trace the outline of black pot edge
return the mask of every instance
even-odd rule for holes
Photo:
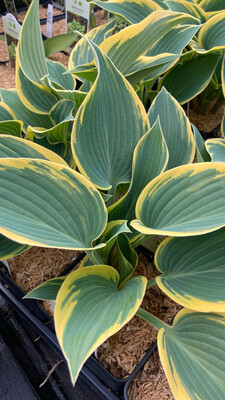
[[[156,350],[157,346],[157,342],[155,341],[151,347],[149,349],[136,367],[132,372],[126,383],[124,387],[124,398],[125,400],[129,400],[128,393],[129,388],[133,380],[142,369],[143,368],[145,364],[152,355],[155,350]]]
[[[55,335],[52,331],[29,310],[16,296],[11,293],[9,289],[0,282],[0,293],[13,308],[16,311],[36,330],[38,334],[40,334],[57,353],[60,357],[64,359],[62,352]],[[105,400],[118,400],[122,399],[109,389],[89,368],[86,362],[81,371],[80,375],[85,381],[88,384]]]
[[[218,126],[211,131],[209,132],[199,131],[201,135],[204,140],[205,141],[209,139],[219,138],[218,134],[217,134],[220,128],[221,128],[221,124],[218,125]]]
[[[21,2],[20,3],[18,7],[15,0],[15,5],[17,13],[21,12],[22,11],[27,10],[28,8],[25,3]],[[39,0],[39,5],[47,5],[49,2],[51,5],[51,0]],[[3,5],[3,8],[0,8],[0,16],[5,15],[7,12],[5,5]],[[4,10],[6,11],[3,11]]]
[[[57,340],[54,329],[54,322],[40,306],[38,301],[34,299],[30,299],[22,300],[25,294],[21,288],[17,286],[13,280],[5,273],[6,269],[3,263],[0,261],[0,294],[3,294],[6,299],[22,316],[48,343],[52,347],[62,356],[62,352]],[[104,383],[105,387],[109,388],[115,392],[122,393],[127,379],[120,380],[116,378],[98,361],[93,354],[86,362],[86,365],[93,374]],[[75,261],[65,268],[64,272],[67,273],[69,269],[71,269],[82,259],[83,255],[74,260]]]

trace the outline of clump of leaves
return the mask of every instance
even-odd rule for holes
[[[11,59],[15,60],[16,56],[16,45],[13,43],[11,43],[8,47],[9,55],[10,59]]]
[[[81,33],[81,34],[85,33],[85,26],[80,23],[79,21],[73,20],[67,24],[67,32],[70,33],[75,33],[77,31]],[[77,33],[75,40],[76,41],[78,41],[80,39],[80,35],[78,34]]]
[[[76,114],[68,141],[73,158],[79,172],[72,168],[59,156],[34,143],[8,135],[0,135],[0,174],[1,186],[0,209],[1,257],[22,252],[32,245],[46,247],[84,250],[87,254],[79,269],[66,277],[55,278],[39,286],[26,297],[51,300],[55,300],[55,326],[58,339],[68,363],[73,384],[84,362],[97,347],[123,326],[136,314],[157,328],[160,357],[176,400],[185,399],[222,400],[225,389],[225,287],[225,259],[224,255],[225,235],[225,157],[223,140],[203,142],[196,128],[193,132],[189,121],[177,100],[164,88],[160,90],[147,113],[139,97],[122,72],[135,65],[138,57],[146,51],[146,46],[153,46],[179,23],[182,28],[189,17],[185,14],[159,10],[147,17],[144,23],[125,29],[110,39],[102,40],[102,28],[81,39],[71,55],[70,63],[76,63],[76,74],[80,65],[77,60],[85,60],[86,75],[94,80]],[[36,52],[23,46],[30,34],[40,51],[42,44],[38,30],[33,30],[33,18],[38,20],[38,1],[34,0],[24,25],[18,52],[19,67],[27,79],[44,92],[46,86],[55,93],[61,93],[60,82],[46,76],[44,52]],[[184,308],[175,318],[171,327],[140,307],[146,290],[150,290],[155,284]],[[148,281],[145,276],[133,276],[138,259],[135,247],[153,234],[167,236],[155,253],[155,263],[160,275],[155,279]],[[13,111],[3,102],[0,110],[12,116]],[[60,107],[60,112],[71,105],[58,101],[55,107]],[[136,43],[140,43],[131,54],[127,50]],[[4,129],[16,129],[3,120]],[[127,54],[122,60],[115,57],[115,47],[117,54]],[[199,28],[191,24],[188,28],[194,32]],[[100,46],[91,39],[92,35],[101,42]],[[152,25],[158,28],[152,38]],[[33,128],[36,134],[41,134],[41,129]],[[65,117],[62,123],[69,123]],[[55,116],[53,107],[51,118]]]

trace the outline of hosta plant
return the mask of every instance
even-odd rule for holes
[[[66,35],[61,35],[49,39],[42,43],[38,11],[39,5],[39,1],[34,1],[28,12],[21,31],[20,39],[16,55],[16,89],[0,89],[0,134],[8,133],[3,129],[1,129],[1,124],[7,122],[8,127],[17,125],[17,129],[12,131],[12,134],[38,143],[56,152],[61,156],[72,166],[73,160],[70,145],[70,139],[74,118],[79,107],[87,95],[87,91],[76,89],[76,81],[69,73],[66,76],[67,68],[59,62],[55,62],[45,58],[53,52],[69,46],[75,39],[76,34]],[[103,27],[96,28],[93,32],[97,32],[104,40],[105,35],[109,36],[112,32],[115,21],[113,21]]]
[[[61,156],[37,144],[12,135],[22,126],[20,121],[2,122],[1,130],[9,130],[0,136],[0,177],[1,185],[0,208],[0,257],[5,258],[22,252],[31,246],[84,250],[86,256],[80,268],[66,277],[55,278],[39,286],[26,297],[55,300],[55,327],[57,336],[69,366],[73,384],[84,362],[97,347],[129,321],[136,314],[158,328],[158,346],[161,360],[176,400],[223,400],[225,386],[225,286],[224,282],[225,268],[224,248],[225,234],[225,163],[223,142],[208,141],[205,146],[196,128],[192,131],[190,123],[178,102],[163,88],[153,101],[148,114],[134,89],[103,49],[87,36],[78,42],[88,42],[87,57],[94,56],[97,75],[93,84],[76,113],[68,143],[77,169],[70,167]],[[176,316],[171,327],[140,307],[145,292],[155,285],[184,307]],[[47,93],[54,87],[55,92],[62,90],[45,75],[45,60],[42,50],[27,54],[21,40],[18,56],[24,71],[22,76],[28,77],[33,86]],[[138,257],[135,248],[143,240],[154,235],[168,236],[158,248],[155,255],[155,263],[160,275],[149,282],[145,276],[133,276]],[[21,35],[29,31],[29,20],[35,9],[31,7]],[[0,110],[14,117],[13,110],[4,102]],[[36,49],[42,49],[42,41],[36,37]],[[32,128],[32,132],[41,136],[41,130]],[[180,23],[184,17],[176,14]],[[34,0],[33,7],[38,3]]]
[[[164,86],[182,105],[202,93],[194,104],[196,110],[203,113],[212,106],[213,99],[215,110],[224,100],[224,55],[225,43],[224,39],[225,13],[225,6],[223,1],[219,0],[215,1],[179,0],[151,1],[147,0],[137,1],[111,0],[106,2],[102,1],[94,1],[94,3],[124,18],[130,26],[114,37],[103,42],[101,46],[119,69],[133,85],[138,85],[141,98],[149,97],[153,98],[155,94],[152,88],[158,77],[163,77],[157,89]],[[186,17],[185,21],[178,21],[166,31],[155,41],[151,32],[155,31],[154,22],[159,26],[162,21],[164,28],[169,22],[165,20],[165,15],[174,17],[179,14]],[[83,65],[82,69],[75,64],[72,70],[75,74],[85,74],[85,69]],[[133,58],[123,59],[122,54],[128,46]],[[144,42],[142,35],[142,30],[148,46],[143,50]],[[146,22],[149,21],[150,39],[148,36]],[[135,33],[143,45],[136,44]],[[91,66],[86,64],[86,73]],[[132,55],[132,47],[136,50]],[[130,40],[127,43],[128,36]]]

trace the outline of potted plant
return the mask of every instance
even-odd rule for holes
[[[0,231],[8,245],[8,252],[15,246],[36,246],[85,250],[86,256],[81,267],[65,278],[51,280],[37,288],[27,297],[44,298],[56,301],[55,312],[55,326],[58,339],[69,366],[72,381],[75,381],[83,364],[96,347],[120,328],[136,314],[158,328],[158,346],[162,363],[176,399],[187,398],[221,399],[224,387],[224,304],[223,264],[221,260],[225,221],[225,211],[223,203],[225,167],[223,162],[204,162],[192,164],[196,147],[203,160],[204,150],[194,138],[189,121],[179,103],[164,89],[159,93],[147,114],[135,91],[102,48],[86,37],[87,42],[94,56],[98,72],[96,80],[76,113],[71,134],[71,147],[73,156],[79,172],[67,166],[63,160],[53,161],[52,155],[40,160],[40,155],[46,152],[36,144],[37,157],[20,158],[21,145],[30,154],[32,146],[28,141],[3,135],[0,139],[3,151],[0,166],[0,177],[2,184],[2,196],[0,202]],[[19,67],[26,79],[43,92],[63,94],[57,83],[44,75],[46,67],[39,37],[33,32],[32,42],[39,51],[36,55],[30,49],[27,60],[26,39],[31,33],[28,22],[35,21],[35,9],[38,3],[34,0],[23,28],[17,54]],[[185,307],[176,317],[171,327],[140,307],[145,291],[157,284],[167,294]],[[132,277],[137,263],[135,247],[147,237],[160,234],[168,236],[158,249],[155,258],[157,267],[162,274],[157,278],[149,281],[143,276]],[[183,22],[187,16],[163,13],[163,18],[167,18],[167,27],[176,22]],[[201,255],[208,249],[217,267],[213,268],[211,263],[205,264],[205,258]],[[52,137],[52,132],[33,128],[34,134]],[[14,144],[15,153],[12,158],[4,157]],[[126,184],[124,196],[118,199],[122,183]],[[211,154],[219,153],[211,147]],[[212,369],[212,358],[215,362]]]

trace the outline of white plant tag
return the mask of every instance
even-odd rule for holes
[[[88,32],[89,28],[90,12],[90,4],[85,0],[66,0],[66,14],[67,32],[70,33],[74,32],[75,30],[79,31],[84,34]]]
[[[52,4],[48,4],[47,15],[46,33],[47,38],[53,37],[52,36],[52,30],[53,14],[53,6]]]
[[[21,26],[16,19],[12,14],[9,13],[2,17],[6,41],[9,55],[11,66],[15,66],[15,61],[16,47],[19,39],[21,28]]]

